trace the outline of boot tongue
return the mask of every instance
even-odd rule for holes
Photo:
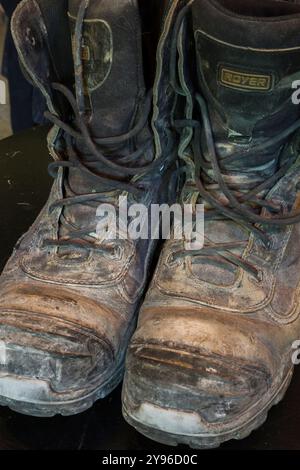
[[[276,134],[283,125],[287,127],[298,117],[298,107],[292,104],[292,82],[299,77],[300,63],[300,5],[286,2],[269,0],[195,0],[193,7],[193,18],[196,43],[197,65],[201,92],[208,101],[211,114],[218,116],[217,122],[221,120],[223,128],[227,130],[227,137],[242,138],[245,142],[255,136],[257,132],[267,136]]]
[[[119,0],[115,2],[108,0],[90,0],[85,16],[83,25],[82,52],[84,87],[86,113],[90,118],[89,126],[94,137],[110,137],[126,133],[132,126],[132,122],[135,116],[138,104],[145,93],[142,67],[141,34],[140,19],[136,0]],[[76,19],[82,0],[69,0],[69,20],[74,50]]]

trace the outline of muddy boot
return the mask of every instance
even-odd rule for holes
[[[149,273],[149,268],[156,241],[126,239],[123,232],[118,234],[123,238],[105,237],[105,230],[98,230],[104,219],[98,210],[101,204],[110,205],[119,216],[119,196],[127,197],[129,206],[132,202],[146,205],[168,201],[171,169],[177,157],[174,135],[169,124],[175,96],[171,89],[167,96],[168,70],[167,51],[170,47],[176,9],[171,1],[100,0],[24,0],[13,15],[12,30],[22,66],[27,76],[42,92],[48,103],[47,117],[55,125],[49,135],[49,148],[54,160],[49,169],[55,180],[49,200],[28,233],[21,238],[0,279],[0,403],[20,412],[39,416],[66,415],[78,413],[90,407],[94,401],[107,395],[122,380],[126,348],[136,325],[136,315]],[[153,57],[146,51],[156,48],[159,36],[159,55]],[[157,17],[166,19],[161,26],[157,24]],[[143,55],[148,57],[144,68]],[[108,218],[104,225],[109,230]],[[147,27],[156,24],[156,30]]]
[[[230,439],[241,439],[264,422],[270,408],[281,400],[290,382],[293,371],[292,356],[297,357],[295,340],[300,340],[300,246],[299,186],[300,174],[299,143],[299,91],[291,86],[300,78],[300,5],[286,2],[231,0],[194,0],[190,11],[195,39],[195,52],[198,76],[194,101],[188,91],[182,68],[182,57],[179,63],[182,90],[187,98],[186,130],[180,149],[188,180],[182,194],[182,202],[206,204],[205,243],[203,249],[186,248],[186,244],[175,240],[166,243],[156,273],[140,315],[138,328],[129,347],[123,395],[124,417],[143,434],[158,441],[171,444],[184,443],[196,448],[215,447]],[[193,137],[189,146],[188,138],[192,131]],[[194,105],[193,120],[191,109],[192,101]]]

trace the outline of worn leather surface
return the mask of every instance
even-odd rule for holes
[[[155,243],[148,241],[119,241],[115,243],[115,248],[106,255],[95,250],[86,252],[44,246],[44,240],[64,235],[59,226],[62,208],[49,209],[53,203],[64,196],[63,169],[59,169],[48,202],[34,224],[19,242],[0,279],[1,305],[1,330],[5,333],[9,343],[24,352],[24,361],[11,354],[5,365],[1,366],[1,372],[37,376],[36,365],[30,367],[30,350],[34,356],[39,350],[47,361],[54,357],[63,363],[71,358],[69,365],[59,371],[54,366],[55,388],[65,392],[93,386],[107,380],[122,363],[128,341],[135,327],[137,310],[149,275],[149,267]],[[107,30],[111,29],[113,48],[100,57],[106,65],[105,73],[95,76],[88,66],[84,71],[90,77],[87,82],[100,81],[94,89],[89,88],[93,114],[91,128],[98,138],[102,131],[110,137],[131,129],[141,98],[145,93],[142,76],[143,68],[140,46],[140,31],[137,2],[124,0],[116,2],[91,2],[86,23],[103,21]],[[33,82],[42,89],[51,111],[60,106],[58,97],[51,89],[50,80],[68,83],[69,76],[59,77],[52,57],[50,24],[42,13],[44,1],[24,0],[18,8],[13,21],[13,33],[22,64]],[[160,157],[166,150],[171,134],[164,135],[161,129],[168,127],[174,96],[165,94],[165,84],[168,73],[168,51],[175,10],[174,6],[169,2],[158,48],[156,76],[153,95],[154,110],[152,128],[148,127],[147,132],[155,135],[155,145],[145,159]],[[138,202],[148,205],[152,202],[166,201],[169,196],[166,190],[170,176],[163,169],[147,187],[147,175],[142,178],[147,188]],[[95,209],[81,204],[77,208],[65,212],[64,216],[80,227],[89,227],[95,223]],[[56,160],[66,157],[62,133],[54,127],[49,136],[49,149]],[[93,192],[93,186],[90,179],[76,171],[70,173],[69,184],[78,191]],[[69,2],[70,16],[74,15],[79,2]],[[81,146],[82,158],[90,158]],[[50,379],[48,370],[42,374],[42,378]],[[89,52],[97,54],[102,52],[97,49]],[[84,35],[90,35],[90,30],[86,29]],[[117,203],[117,194],[111,198]],[[66,8],[63,13],[68,21]]]

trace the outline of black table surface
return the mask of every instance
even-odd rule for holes
[[[157,453],[170,452],[170,448],[159,444],[145,438],[128,425],[123,419],[121,411],[121,386],[107,398],[96,403],[93,408],[80,415],[70,417],[36,418],[17,414],[6,408],[0,407],[0,450],[70,450],[74,449],[99,450],[141,450]],[[1,217],[0,248],[0,263],[2,269],[10,255],[16,240],[28,229],[47,199],[52,182],[47,172],[47,166],[50,160],[46,146],[46,128],[36,128],[6,139],[0,142],[0,213]],[[261,449],[270,450],[300,450],[300,370],[296,369],[294,378],[284,400],[270,411],[267,422],[259,429],[242,441],[232,441],[223,445],[220,449],[247,450]],[[185,450],[184,446],[178,450]]]

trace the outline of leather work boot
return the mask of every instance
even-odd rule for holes
[[[42,92],[48,103],[47,117],[54,125],[49,135],[49,149],[54,158],[49,170],[55,180],[48,202],[31,228],[19,241],[0,279],[0,403],[25,414],[44,416],[76,414],[90,407],[94,401],[107,395],[122,380],[126,348],[136,325],[136,315],[149,273],[149,268],[156,240],[107,239],[98,237],[96,211],[101,203],[109,204],[118,209],[119,196],[128,196],[128,205],[135,202],[148,206],[153,203],[168,202],[171,170],[177,157],[174,135],[169,122],[176,94],[171,90],[166,94],[169,71],[168,51],[171,46],[173,24],[178,12],[173,1],[103,0],[24,0],[17,8],[12,23],[13,36],[25,74]],[[154,46],[158,45],[157,57],[151,62],[148,45]],[[156,20],[165,18],[160,29]],[[149,29],[152,22],[158,28]]]
[[[195,38],[195,55],[190,60],[191,68],[196,62],[198,74],[194,95],[184,70],[184,57],[179,52],[177,85],[186,96],[187,104],[179,156],[185,165],[186,181],[181,198],[182,203],[204,203],[206,208],[204,246],[202,250],[186,250],[182,241],[172,240],[165,244],[156,272],[140,314],[138,328],[129,346],[123,392],[124,417],[139,431],[152,439],[172,445],[184,443],[196,448],[216,447],[227,440],[243,438],[263,423],[270,408],[282,399],[292,377],[296,340],[300,340],[300,308],[299,301],[300,273],[300,209],[299,106],[293,103],[293,81],[300,78],[300,5],[286,2],[263,0],[194,0],[183,24],[190,24]],[[178,44],[185,44],[184,31],[187,27],[179,29]]]

